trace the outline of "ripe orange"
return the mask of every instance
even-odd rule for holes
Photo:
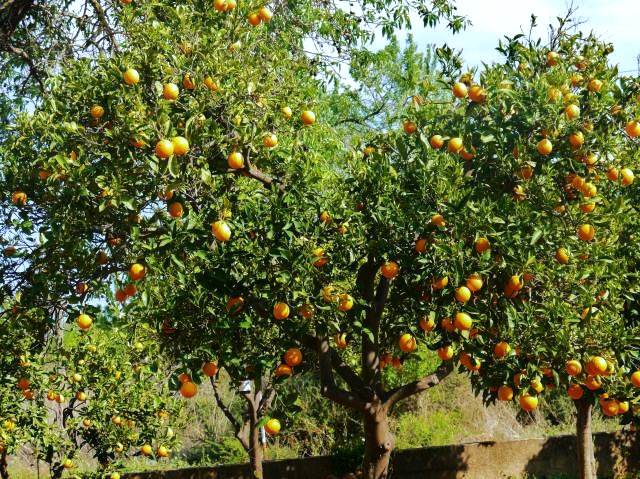
[[[578,384],[572,384],[567,388],[567,393],[571,399],[575,400],[579,400],[584,395],[584,391],[582,387]]]
[[[435,322],[433,318],[427,317],[425,316],[419,319],[419,326],[423,331],[428,332],[432,331],[433,330],[435,326]]]
[[[231,153],[230,153],[227,159],[228,165],[230,168],[235,169],[239,169],[244,168],[244,158],[242,154],[242,153],[235,151]]]
[[[212,377],[216,375],[218,371],[218,367],[216,363],[210,361],[205,363],[202,367],[202,370],[205,375],[209,377]]]
[[[163,97],[164,99],[172,101],[177,99],[179,95],[179,89],[177,85],[173,83],[168,83],[163,85]]]
[[[541,140],[540,140],[537,145],[537,150],[541,155],[545,156],[549,155],[552,151],[553,150],[553,146],[550,140],[549,140],[545,138]]]
[[[286,120],[288,120],[292,117],[293,113],[290,107],[286,106],[285,106],[280,109],[280,110],[283,116]]]
[[[610,417],[617,415],[619,410],[619,404],[617,400],[613,399],[607,399],[601,402],[601,409],[604,415]]]
[[[636,371],[630,375],[630,381],[634,387],[639,388],[640,388],[640,370]]]
[[[147,444],[145,444],[141,447],[140,451],[142,455],[146,456],[150,456],[154,453],[153,452],[151,445]]]
[[[278,145],[278,140],[276,135],[272,133],[269,133],[263,137],[263,145],[267,148],[273,148]]]
[[[437,290],[441,290],[445,288],[448,284],[449,280],[447,276],[444,277],[435,279],[434,280],[432,284],[433,289]]]
[[[301,316],[306,319],[309,319],[313,317],[315,313],[314,307],[310,304],[306,303],[301,306],[300,307],[298,311]]]
[[[416,339],[410,334],[406,333],[399,337],[398,343],[399,347],[403,352],[408,353],[414,352],[417,346]]]
[[[271,436],[275,436],[275,435],[279,434],[280,430],[281,430],[281,426],[280,422],[276,419],[272,419],[274,418],[268,420],[264,427],[266,433]]]
[[[116,301],[122,303],[126,301],[127,297],[127,295],[125,291],[121,289],[117,289],[115,292],[115,297]]]
[[[172,138],[171,142],[173,146],[173,153],[177,156],[182,156],[186,154],[189,150],[189,143],[187,139],[181,136],[177,136]]]
[[[446,346],[440,347],[437,351],[437,353],[440,359],[444,361],[450,360],[453,358],[454,352],[452,346],[448,345]]]
[[[303,124],[308,126],[314,124],[316,120],[316,116],[314,112],[310,110],[304,110],[301,115],[301,120]]]
[[[530,381],[530,386],[536,393],[540,393],[544,391],[544,387],[542,383],[539,379],[534,379]]]
[[[570,360],[566,362],[565,366],[565,370],[569,376],[575,376],[579,375],[582,371],[582,367],[581,363],[577,360]]]
[[[272,18],[273,14],[269,8],[265,6],[263,6],[258,12],[258,14],[261,20],[265,22],[269,22]]]
[[[104,108],[102,106],[98,105],[93,105],[90,110],[90,116],[96,120],[102,118],[105,112]]]
[[[169,456],[169,450],[164,446],[159,446],[157,449],[156,453],[158,457],[163,458],[165,458]]]
[[[244,304],[244,300],[242,296],[235,296],[237,297],[232,297],[227,301],[226,306],[226,311],[233,315],[239,313],[243,308]]]
[[[460,153],[460,152],[463,148],[463,140],[459,137],[453,137],[449,139],[447,147],[449,152],[454,153]]]
[[[557,52],[551,51],[547,53],[546,58],[546,62],[548,66],[553,66],[557,65],[560,59],[560,55]]]
[[[415,244],[414,248],[417,253],[423,253],[426,251],[427,247],[427,240],[425,239],[418,239]]]
[[[399,271],[399,267],[397,263],[393,261],[386,261],[380,268],[380,272],[385,278],[389,279],[393,279],[398,275]]]
[[[482,287],[483,285],[483,281],[480,275],[474,273],[469,276],[466,281],[466,286],[470,291],[474,293],[479,291]]]
[[[276,378],[277,377],[281,377],[290,376],[294,373],[291,367],[285,364],[281,364],[276,368],[275,373]]]
[[[498,388],[497,395],[499,400],[504,401],[510,401],[513,399],[514,393],[512,388],[506,385],[503,385]]]
[[[634,180],[634,174],[632,170],[628,168],[624,168],[620,170],[620,175],[622,176],[621,185],[624,186],[628,186],[632,184]]]
[[[533,175],[534,171],[532,166],[528,164],[526,164],[520,167],[519,176],[523,179],[527,181],[530,180]]]
[[[566,249],[564,248],[558,248],[555,254],[555,258],[558,263],[565,265],[569,263],[569,255]]]
[[[403,128],[404,132],[408,134],[412,134],[416,132],[417,128],[417,126],[415,122],[409,120],[405,120],[403,123]]]
[[[627,401],[618,401],[618,414],[624,414],[629,411],[629,402]]]
[[[144,265],[137,263],[135,263],[130,267],[129,272],[129,276],[132,281],[137,281],[143,278],[145,278],[144,277],[146,273],[146,269]]]
[[[303,356],[301,350],[297,348],[290,348],[285,352],[284,356],[284,360],[286,364],[292,368],[301,364]]]
[[[182,84],[185,89],[191,90],[195,89],[196,85],[195,81],[191,78],[191,77],[188,73],[183,76]]]
[[[321,222],[327,224],[331,222],[331,217],[327,211],[323,211],[320,215],[319,218]]]
[[[279,302],[274,305],[273,310],[273,314],[275,319],[278,320],[282,320],[287,319],[290,313],[290,309],[288,305],[283,302]]]
[[[452,86],[452,91],[453,95],[457,98],[464,98],[467,96],[468,92],[467,86],[463,83],[461,82],[457,82]]]
[[[440,135],[434,135],[430,138],[429,142],[432,148],[437,149],[441,149],[444,144],[444,140],[442,136]]]
[[[130,85],[130,86],[135,85],[139,82],[140,78],[139,74],[136,69],[130,68],[123,73],[123,79],[125,83],[125,84]]]
[[[83,313],[79,315],[76,321],[77,324],[79,328],[86,331],[87,330],[91,327],[93,322],[92,318],[88,315]]]
[[[164,139],[157,142],[155,149],[155,154],[160,158],[165,159],[170,157],[174,152],[174,145],[170,140]]]
[[[450,332],[454,332],[455,331],[455,327],[452,319],[450,318],[443,318],[440,323],[441,327],[444,331]]]
[[[481,237],[476,240],[474,245],[475,247],[475,251],[479,254],[481,254],[490,249],[491,245],[488,239],[483,237]]]
[[[599,378],[596,376],[588,375],[585,381],[585,385],[589,390],[593,391],[597,390],[601,388],[602,384]]]
[[[24,391],[28,390],[30,385],[30,381],[26,378],[20,378],[17,383],[17,388],[23,391]]]
[[[557,102],[561,100],[562,98],[562,92],[557,88],[553,87],[548,90],[547,99],[553,102]]]
[[[466,148],[463,147],[459,154],[465,161],[470,161],[475,157],[476,151],[475,147],[471,146],[471,151],[467,151]]]
[[[215,92],[219,90],[219,86],[211,76],[206,76],[203,81],[204,85],[211,91]]]
[[[346,333],[337,333],[334,337],[334,341],[337,348],[342,350],[346,349],[347,345],[348,345],[347,341],[347,337]]]
[[[354,304],[353,298],[348,294],[341,294],[339,297],[338,308],[340,311],[345,312],[351,310]]]
[[[180,388],[180,394],[185,398],[190,398],[194,397],[197,393],[198,388],[196,384],[190,381],[187,381],[182,384]]]
[[[135,295],[137,292],[137,288],[135,284],[131,283],[130,283],[126,285],[123,290],[128,297],[130,297],[135,296]]]
[[[214,222],[211,226],[212,233],[218,241],[225,242],[229,240],[231,236],[231,230],[227,223],[221,220]]]
[[[485,89],[478,85],[474,85],[470,88],[469,92],[469,96],[470,100],[476,103],[481,103],[485,101],[487,94]]]
[[[519,397],[519,403],[521,408],[526,412],[530,412],[536,409],[538,405],[538,398],[527,393],[526,393]]]
[[[470,289],[465,286],[461,286],[457,288],[456,289],[454,295],[456,300],[464,304],[468,302],[471,297],[471,293]]]
[[[494,348],[494,356],[497,358],[503,358],[507,356],[511,350],[510,344],[504,341],[500,341],[502,342],[497,343]]]
[[[454,324],[455,328],[462,331],[466,330],[470,330],[473,324],[473,320],[467,313],[461,312],[456,312],[454,319]]]
[[[608,365],[607,361],[603,357],[599,356],[592,356],[589,360],[586,366],[587,372],[591,375],[602,375],[607,371]]]
[[[637,120],[632,120],[627,123],[625,127],[625,130],[629,137],[634,138],[640,136],[640,122],[636,121]]]
[[[579,239],[583,241],[592,241],[595,236],[595,229],[592,225],[588,224],[583,224],[578,227],[577,234]]]
[[[174,218],[178,218],[182,217],[184,212],[182,204],[179,202],[173,202],[169,205],[168,209],[170,216]]]
[[[594,211],[596,207],[596,203],[592,202],[588,202],[590,203],[582,203],[579,208],[582,212],[586,214],[590,213]]]
[[[589,81],[588,86],[588,90],[591,92],[598,93],[602,90],[603,82],[597,79],[593,79]]]
[[[443,216],[440,214],[436,214],[432,216],[430,223],[438,227],[442,227],[446,226],[446,223]]]
[[[21,191],[15,191],[12,195],[11,199],[13,204],[18,206],[22,206],[26,205],[27,199],[27,194]]]
[[[615,167],[609,167],[607,171],[607,178],[612,181],[617,181],[619,176],[619,172],[618,171]]]
[[[581,147],[584,143],[584,136],[582,132],[578,131],[574,133],[572,133],[569,137],[569,142],[571,145],[573,149],[577,149]]]

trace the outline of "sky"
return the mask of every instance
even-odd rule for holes
[[[554,21],[557,16],[562,16],[567,12],[567,0],[456,0],[458,11],[469,18],[473,24],[464,32],[454,35],[443,26],[434,29],[423,27],[421,19],[416,15],[414,19],[411,33],[421,50],[429,44],[440,46],[445,43],[457,50],[463,49],[463,58],[469,66],[480,66],[483,61],[489,63],[500,58],[495,48],[499,39],[506,35],[512,36],[523,31],[528,33],[530,16],[533,12],[538,18],[538,28],[533,32],[544,40],[548,39],[548,25]],[[593,31],[600,39],[613,43],[615,50],[609,59],[614,63],[619,64],[621,72],[639,74],[637,57],[640,53],[640,35],[638,21],[640,17],[640,0],[575,0],[574,4],[577,8],[576,17],[585,22],[580,28],[584,31]],[[407,37],[408,31],[402,31],[398,37],[402,40]],[[380,47],[384,44],[380,39],[374,45]]]

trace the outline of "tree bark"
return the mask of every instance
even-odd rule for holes
[[[7,454],[6,449],[3,449],[1,454],[0,455],[0,478],[3,479],[9,479],[8,467]]]
[[[365,446],[363,465],[363,479],[385,479],[389,477],[389,469],[391,454],[395,445],[395,439],[389,427],[388,412],[385,406],[380,406],[364,413],[364,424]]]
[[[596,479],[595,468],[594,448],[591,428],[592,410],[592,405],[589,399],[583,398],[575,402],[577,413],[576,431],[577,437],[577,452],[579,479]]]
[[[247,452],[249,456],[250,466],[254,477],[258,479],[263,479],[263,450],[262,445],[260,442],[260,429],[257,424],[258,420],[257,416],[251,418],[249,433],[249,448]]]

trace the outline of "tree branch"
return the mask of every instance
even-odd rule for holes
[[[286,185],[279,179],[271,176],[265,173],[254,165],[247,157],[246,162],[246,168],[241,170],[230,170],[234,172],[238,172],[243,175],[257,180],[261,182],[265,186],[269,187],[275,184],[281,193],[286,191]]]
[[[366,402],[354,394],[337,387],[333,375],[333,370],[331,360],[331,351],[326,337],[318,340],[317,350],[319,358],[321,389],[322,395],[331,400],[344,406],[360,411],[366,410],[367,406]]]
[[[424,391],[438,384],[453,371],[453,366],[451,362],[443,362],[436,370],[436,371],[418,380],[396,388],[384,394],[383,398],[383,402],[389,411],[397,402]]]
[[[100,23],[102,29],[109,39],[113,50],[115,53],[119,53],[119,49],[117,40],[113,31],[108,21],[104,10],[97,0],[89,0],[97,16]]]
[[[214,377],[211,377],[210,380],[213,390],[215,399],[218,406],[229,421],[232,425],[236,434],[237,435],[241,429],[241,425],[239,422],[231,412],[229,408],[224,403],[219,393],[216,382]]]

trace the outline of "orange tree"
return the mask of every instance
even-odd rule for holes
[[[628,319],[629,304],[637,294],[637,254],[633,251],[638,239],[634,173],[638,168],[638,90],[638,79],[619,77],[617,70],[606,62],[612,47],[591,36],[570,32],[568,18],[553,33],[549,46],[518,36],[499,44],[506,61],[484,68],[475,79],[473,73],[461,74],[450,51],[442,50],[444,68],[451,76],[452,102],[443,107],[437,117],[414,114],[422,136],[414,144],[414,155],[430,150],[454,158],[464,175],[461,185],[440,198],[438,229],[432,248],[449,250],[449,260],[438,264],[451,282],[432,297],[439,316],[474,325],[459,358],[463,368],[471,372],[473,383],[487,401],[516,399],[525,411],[534,411],[545,388],[565,387],[577,406],[578,456],[581,477],[594,477],[590,424],[592,404],[599,400],[605,415],[625,414],[629,409],[629,375],[638,365],[638,323]]]

